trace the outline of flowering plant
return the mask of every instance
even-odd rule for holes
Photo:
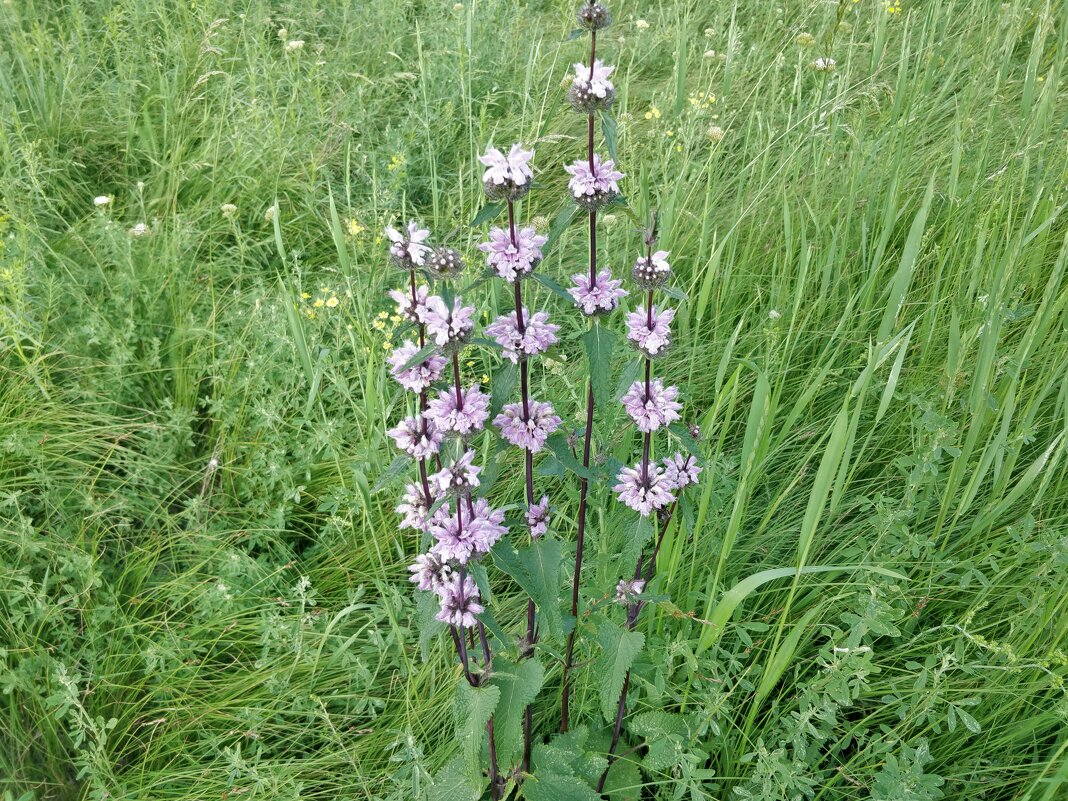
[[[670,352],[674,309],[654,304],[654,296],[671,278],[670,252],[656,249],[656,220],[643,232],[644,249],[632,267],[633,290],[598,260],[598,212],[615,204],[634,216],[622,197],[613,141],[606,142],[612,159],[595,152],[596,115],[608,113],[615,97],[613,70],[596,55],[597,33],[611,22],[604,5],[586,2],[577,13],[581,29],[590,32],[590,61],[576,64],[567,103],[587,119],[587,147],[584,156],[565,166],[571,203],[557,219],[586,215],[589,234],[588,263],[565,290],[538,270],[553,242],[534,226],[519,223],[534,182],[534,150],[516,142],[507,151],[489,146],[481,156],[481,183],[488,201],[472,227],[504,215],[477,247],[484,257],[487,278],[504,289],[508,308],[476,335],[476,307],[458,281],[465,263],[457,249],[432,244],[429,230],[412,220],[404,229],[386,228],[391,262],[406,274],[405,288],[389,292],[414,335],[389,358],[391,375],[413,397],[409,412],[389,432],[399,450],[417,463],[418,482],[409,483],[397,508],[402,527],[416,530],[420,552],[409,566],[411,581],[430,601],[433,618],[448,631],[463,678],[455,704],[465,757],[455,769],[474,798],[487,784],[492,799],[506,798],[519,786],[525,798],[548,798],[555,778],[577,781],[576,775],[561,776],[559,764],[545,773],[535,759],[534,746],[545,739],[535,730],[532,707],[554,662],[560,669],[559,730],[579,748],[591,722],[572,732],[572,701],[577,649],[583,633],[595,633],[604,665],[599,684],[606,745],[587,781],[603,791],[619,744],[633,660],[642,646],[636,628],[664,538],[684,490],[697,482],[702,469],[694,452],[680,452],[658,462],[653,456],[653,436],[664,432],[693,446],[692,434],[672,427],[683,418],[679,389],[652,375],[652,362]],[[560,343],[565,322],[556,322],[537,297],[539,284],[570,300],[588,364],[582,427],[573,430],[552,400],[538,396],[537,359]],[[583,592],[583,564],[589,513],[595,508],[623,521],[632,534],[621,558],[634,560],[608,595],[626,609],[623,625],[613,622],[612,605]],[[596,412],[618,402],[641,437],[640,459],[631,467],[617,463],[598,436]],[[490,563],[525,591],[526,607],[521,633],[509,633],[491,609]],[[503,364],[490,380],[491,396],[462,380],[460,353],[472,346],[495,346]],[[613,326],[622,318],[628,343],[636,350],[635,377],[617,396],[610,391],[614,353],[624,340]],[[557,523],[553,498],[567,495],[566,484],[557,481],[535,492],[535,486],[571,472],[578,479],[578,510]],[[522,464],[522,493],[518,501],[493,486],[502,466],[511,460],[510,448]],[[570,563],[570,605],[560,595],[566,560]],[[642,299],[626,316],[612,314],[631,296]],[[625,511],[620,518],[602,486],[612,490]],[[659,536],[650,537],[650,519],[659,522]],[[574,551],[566,542],[574,529]]]

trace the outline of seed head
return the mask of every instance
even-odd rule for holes
[[[594,2],[585,2],[578,11],[576,17],[579,26],[584,29],[592,31],[606,29],[611,23],[612,19],[611,14],[605,6],[600,3]]]

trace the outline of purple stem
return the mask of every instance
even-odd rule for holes
[[[426,458],[420,458],[418,462],[420,480],[424,495],[425,502],[428,508],[432,505],[433,501],[429,485]],[[428,406],[426,390],[422,389],[419,394],[419,400],[420,416],[423,436],[427,434],[428,420],[425,413]],[[415,271],[413,267],[410,271],[410,287],[413,309],[417,303],[417,297]],[[418,327],[419,345],[421,351],[425,346],[425,324],[419,323]]]

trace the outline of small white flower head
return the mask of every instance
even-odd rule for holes
[[[713,49],[708,49],[703,54],[705,59],[712,59],[716,57],[716,51]]]
[[[635,22],[635,26],[638,30],[643,31],[641,30],[646,30],[650,27],[648,22],[644,19],[640,19]]]
[[[708,128],[707,135],[712,142],[717,143],[721,142],[726,137],[726,131],[721,127],[717,125],[713,125]]]
[[[810,32],[800,32],[796,38],[797,44],[802,47],[811,47],[815,42],[815,38]]]
[[[782,315],[779,311],[775,309],[771,309],[768,314],[769,320],[776,321],[780,319]]]
[[[95,207],[100,208],[106,207],[111,204],[112,200],[112,196],[103,195],[94,197],[93,203]]]
[[[291,53],[297,52],[304,48],[305,40],[295,39],[286,42],[285,47],[286,52]]]
[[[645,585],[645,581],[641,579],[636,579],[628,580],[622,579],[617,584],[616,591],[615,602],[624,605],[629,605],[635,602],[640,594],[644,591]]]
[[[133,238],[140,238],[150,234],[151,230],[147,224],[143,222],[139,222],[128,230],[128,235]]]
[[[264,214],[264,221],[269,224],[274,222],[277,217],[278,213],[278,205],[271,205]]]
[[[457,2],[459,3],[454,3],[453,8],[454,12],[459,12],[463,11],[464,6],[462,5],[464,4]]]
[[[231,203],[226,203],[221,205],[220,210],[224,217],[231,218],[235,216],[238,210],[237,206]]]
[[[810,65],[812,69],[818,72],[831,72],[835,71],[837,63],[835,59],[830,57],[818,57]]]

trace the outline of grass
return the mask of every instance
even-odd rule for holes
[[[582,123],[564,110],[560,80],[583,46],[569,41],[571,2],[361,3],[13,2],[0,11],[0,652],[0,788],[8,799],[419,798],[455,750],[451,704],[458,673],[444,638],[423,637],[404,568],[418,544],[395,527],[391,488],[375,491],[393,456],[384,432],[405,402],[383,373],[390,335],[381,225],[413,214],[471,251],[481,233],[465,227],[482,203],[475,156],[487,142],[535,141],[541,173],[529,214],[552,220],[565,198],[562,165],[583,151]],[[1064,2],[903,2],[897,14],[878,2],[612,2],[616,22],[603,48],[617,68],[619,155],[632,205],[658,207],[681,291],[678,345],[662,369],[683,387],[708,460],[701,491],[670,532],[658,564],[664,602],[641,619],[648,645],[635,670],[632,712],[672,706],[700,720],[671,768],[621,769],[616,798],[1006,799],[1055,801],[1068,795],[1068,470],[1068,256]],[[567,336],[535,388],[577,422],[585,393],[579,320],[541,289]],[[616,507],[605,487],[594,491],[586,573],[590,599],[607,592],[624,569]],[[566,232],[541,270],[561,281],[581,262],[585,239],[579,226]],[[618,271],[635,255],[639,235],[619,213],[601,251]],[[584,661],[575,705],[595,747],[608,739]],[[555,494],[561,538],[571,543],[578,486],[543,474],[538,485]],[[543,737],[556,729],[559,665],[552,663],[535,723]],[[626,455],[634,444],[618,413],[603,418],[602,452]],[[524,601],[502,584],[502,626],[518,632]],[[504,500],[521,494],[509,461],[493,489]],[[496,356],[479,350],[464,369],[475,378],[494,369]],[[744,594],[727,592],[749,576],[790,567]],[[873,567],[906,575],[902,581],[861,568],[815,573],[818,566]],[[811,60],[834,56],[834,73],[812,71]]]

